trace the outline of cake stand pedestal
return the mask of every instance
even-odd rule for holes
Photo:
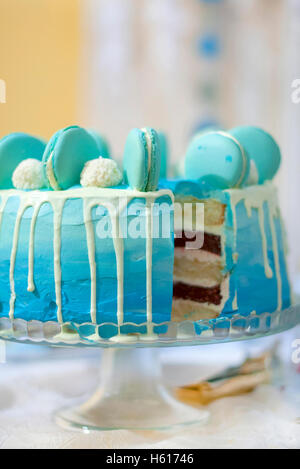
[[[83,325],[48,323],[42,323],[37,321],[9,320],[5,318],[0,319],[0,339],[58,346],[83,346],[104,348],[101,369],[100,386],[89,400],[74,407],[59,410],[55,416],[56,422],[64,428],[81,431],[122,429],[139,430],[167,430],[175,427],[206,423],[210,413],[202,408],[185,405],[175,399],[170,391],[164,386],[158,356],[158,347],[217,344],[227,342],[253,339],[279,333],[292,328],[300,323],[300,303],[282,311],[258,315],[254,314],[246,316],[237,313],[230,317],[211,320],[203,320],[196,323],[189,321],[178,323],[164,323],[166,332],[151,336],[140,334],[132,336],[116,337],[112,340],[100,338],[99,326]]]
[[[62,410],[56,414],[56,422],[61,426],[68,429],[95,430],[130,429],[134,430],[153,429],[167,429],[178,426],[205,423],[209,416],[208,411],[194,408],[183,404],[176,400],[162,383],[161,369],[157,350],[149,348],[132,348],[128,349],[120,348],[104,350],[101,366],[101,373],[100,386],[88,401],[76,407]]]

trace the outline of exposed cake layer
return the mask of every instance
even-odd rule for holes
[[[204,194],[201,184],[193,181],[177,180],[179,181],[168,181],[161,187],[168,187],[174,192],[176,201],[180,200],[180,207],[188,200],[204,204],[204,218],[198,224],[204,233],[204,243],[198,250],[187,250],[187,243],[190,239],[190,231],[195,230],[196,220],[192,216],[187,235],[175,240],[175,254],[173,318],[181,318],[188,315],[188,308],[193,309],[192,318],[203,318],[207,309],[207,317],[211,317],[211,311],[220,314],[230,314],[238,311],[243,314],[271,312],[288,307],[291,303],[291,295],[285,259],[286,255],[284,233],[278,206],[276,190],[270,183],[238,189],[221,190]],[[179,222],[179,218],[175,216],[175,231],[181,233],[182,227]],[[203,216],[200,209],[197,217]],[[192,209],[188,205],[188,210],[193,214]],[[227,288],[222,286],[227,284]]]
[[[182,320],[187,317],[214,317],[221,313],[224,303],[224,294],[228,295],[228,288],[226,294],[221,284],[225,281],[224,266],[222,260],[222,228],[224,224],[226,206],[218,200],[210,199],[202,199],[186,197],[176,197],[174,226],[175,236],[174,271],[173,304],[172,318]],[[193,308],[189,315],[188,308]],[[181,214],[183,222],[179,219]],[[201,232],[196,230],[203,228]]]
[[[212,287],[206,287],[193,285],[189,285],[185,283],[179,282],[174,282],[173,293],[173,297],[176,298],[187,299],[193,301],[217,305],[221,304],[221,289],[220,284]]]
[[[221,255],[221,235],[214,234],[206,232],[196,233],[192,231],[188,231],[186,230],[182,231],[176,230],[175,226],[175,248],[183,248],[188,247],[189,243],[194,242],[198,239],[197,238],[203,237],[203,241],[200,250],[215,254],[219,256]]]
[[[175,248],[174,267],[174,282],[180,282],[192,285],[199,285],[205,287],[211,287],[216,285],[220,285],[224,278],[222,258],[218,255],[202,250],[187,250],[183,248]]]
[[[215,318],[219,316],[220,312],[219,310],[214,310],[210,305],[189,300],[175,298],[173,299],[172,316],[172,321],[179,322],[188,320],[195,321],[202,319],[211,319]]]
[[[181,229],[183,222],[182,214],[185,213],[187,225],[185,223],[184,230],[193,231],[198,221],[196,217],[197,213],[195,209],[196,204],[203,204],[204,214],[205,226],[212,228],[212,230],[206,230],[212,232],[214,227],[216,228],[224,223],[226,205],[218,200],[212,198],[211,199],[178,194],[175,193],[175,201],[176,203],[174,213],[174,222],[175,232],[180,227]]]
[[[202,286],[197,286],[181,282],[174,280],[172,314],[172,320],[177,321],[194,318],[194,319],[211,318],[216,317],[220,315],[229,296],[229,280],[227,275],[220,283],[213,286],[206,287]]]

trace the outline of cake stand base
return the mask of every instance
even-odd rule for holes
[[[104,349],[102,361],[100,387],[88,401],[74,407],[61,410],[56,414],[55,419],[60,426],[66,429],[87,432],[93,430],[110,430],[119,429],[142,430],[168,430],[174,427],[203,424],[207,422],[210,412],[197,407],[193,407],[183,404],[176,400],[163,384],[161,370],[158,358],[158,351],[154,349],[126,348],[116,348],[114,349]]]

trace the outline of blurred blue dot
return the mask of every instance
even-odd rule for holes
[[[219,37],[215,34],[211,33],[207,33],[209,34],[204,35],[198,39],[197,43],[197,47],[198,53],[203,55],[209,58],[217,57],[220,53],[220,41]]]
[[[200,121],[193,127],[191,134],[193,135],[199,132],[205,131],[206,129],[211,130],[220,130],[221,127],[219,122],[216,120],[207,118]]]

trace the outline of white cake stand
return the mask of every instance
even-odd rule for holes
[[[100,347],[104,348],[101,370],[100,386],[89,400],[76,406],[58,411],[55,416],[56,422],[64,428],[81,431],[122,429],[143,430],[151,429],[162,430],[174,427],[205,423],[210,413],[202,408],[185,405],[179,402],[163,384],[157,349],[161,347],[216,344],[220,343],[253,339],[279,333],[292,328],[300,323],[300,303],[283,311],[247,316],[236,314],[230,318],[198,321],[195,331],[195,323],[188,321],[177,323],[165,323],[168,327],[167,332],[150,336],[140,334],[129,336],[120,336],[111,341],[99,337],[99,326],[87,327],[87,325],[59,324],[54,322],[44,323],[37,321],[28,322],[18,319],[11,321],[6,318],[0,319],[0,338],[6,340],[66,347]]]

